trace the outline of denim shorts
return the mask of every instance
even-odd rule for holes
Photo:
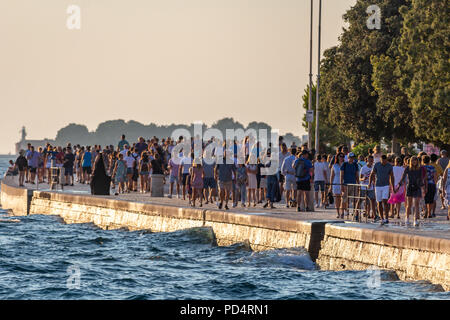
[[[217,188],[217,185],[215,179],[211,177],[208,177],[203,179],[203,188],[207,189],[209,188],[213,189]]]
[[[319,191],[319,187],[320,187],[320,191],[323,192],[325,191],[325,181],[315,181],[314,184],[314,188],[317,193]]]

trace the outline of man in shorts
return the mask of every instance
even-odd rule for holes
[[[386,154],[381,156],[381,161],[375,164],[369,179],[369,187],[373,185],[375,179],[376,180],[375,189],[376,198],[378,209],[379,216],[381,217],[381,224],[389,224],[388,216],[389,218],[389,206],[388,202],[390,189],[394,190],[394,180],[393,169],[392,165],[388,163]]]
[[[72,147],[67,147],[66,149],[66,153],[64,157],[64,164],[63,164],[65,175],[65,186],[68,186],[70,181],[70,185],[73,186],[73,170],[74,166],[75,156],[72,151]]]
[[[360,197],[366,197],[365,206],[365,210],[368,214],[368,218],[376,219],[377,221],[375,192],[373,186],[369,186],[369,182],[374,163],[374,159],[372,155],[367,156],[367,163],[361,168],[360,173],[360,180],[362,185]],[[359,203],[357,206],[359,207]]]
[[[224,163],[216,164],[214,171],[215,177],[218,182],[220,194],[220,202],[217,208],[221,209],[225,199],[225,209],[229,211],[228,205],[229,195],[232,190],[233,174],[236,178],[236,168],[233,160],[226,161],[227,157],[227,153],[225,150],[223,158]],[[232,163],[226,163],[230,161]]]
[[[308,207],[308,193],[311,189],[311,178],[313,175],[313,167],[311,162],[308,158],[308,150],[302,150],[298,157],[293,164],[293,168],[295,172],[297,188],[297,212],[306,211],[312,210]],[[302,199],[304,205],[301,209]]]
[[[215,162],[208,159],[207,161],[204,156],[203,161],[203,168],[204,172],[203,185],[203,190],[205,202],[207,205],[209,202],[213,203],[213,197],[216,198],[216,190],[217,186],[216,181],[214,175]]]
[[[348,216],[348,196],[353,197],[357,196],[357,187],[353,185],[360,183],[359,182],[359,167],[357,163],[355,154],[352,152],[348,154],[348,162],[344,162],[341,167],[340,174],[340,182],[342,186],[343,200],[343,206],[344,210]],[[355,198],[353,201],[353,208],[355,208],[356,204]],[[342,149],[345,150],[345,148]]]
[[[297,188],[295,175],[295,171],[293,167],[293,164],[296,159],[295,155],[297,150],[294,148],[290,148],[290,155],[285,158],[282,164],[281,169],[281,173],[285,178],[285,183],[284,188],[286,192],[286,206],[288,209],[296,199],[296,192]]]

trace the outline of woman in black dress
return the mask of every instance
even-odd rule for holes
[[[91,195],[110,195],[110,191],[111,177],[107,175],[103,158],[103,154],[99,153],[95,161],[93,169],[93,173],[91,176],[91,184],[90,182],[91,190]]]

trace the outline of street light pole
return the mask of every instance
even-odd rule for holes
[[[319,17],[318,38],[318,70],[317,77],[316,98],[316,118],[315,139],[315,145],[316,153],[320,152],[319,151],[319,103],[320,99],[319,95],[320,87],[320,73],[321,51],[321,26],[322,4],[322,0],[319,0]]]
[[[309,93],[308,110],[311,111],[312,109],[312,76],[313,78],[312,71],[312,59],[313,51],[312,53],[313,47],[313,0],[311,0],[311,6],[310,27],[310,63],[309,84]],[[311,122],[308,122],[308,148],[311,149],[312,147],[312,134],[311,130],[312,126]]]

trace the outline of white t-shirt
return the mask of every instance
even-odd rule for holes
[[[314,165],[314,181],[326,181],[325,176],[325,175],[327,164],[323,162],[316,162]],[[328,180],[328,177],[327,178]]]
[[[360,175],[364,177],[361,179],[361,184],[364,185],[368,186],[369,182],[370,175],[372,171],[373,167],[373,164],[370,168],[366,165],[365,165],[361,168],[360,173]],[[361,187],[362,190],[366,190],[366,187]],[[373,186],[368,189],[369,190],[373,190]]]
[[[136,160],[131,156],[127,156],[123,159],[125,160],[127,164],[127,168],[132,168],[133,166],[133,162]]]
[[[394,184],[396,186],[398,185],[403,174],[405,169],[403,166],[393,166]]]

